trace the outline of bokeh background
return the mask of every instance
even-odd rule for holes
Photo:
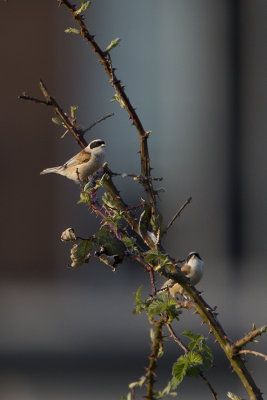
[[[50,92],[67,111],[72,104],[80,106],[77,114],[80,125],[86,127],[108,112],[114,112],[115,116],[103,122],[87,135],[87,139],[102,137],[107,143],[106,158],[112,171],[139,173],[138,137],[124,110],[110,100],[114,94],[102,69],[87,43],[77,36],[65,34],[64,29],[75,25],[66,9],[54,0],[0,1],[0,48],[1,54],[0,83],[1,172],[1,188],[0,371],[0,396],[2,400],[52,400],[117,399],[128,391],[128,384],[143,375],[149,353],[149,324],[144,317],[133,316],[133,293],[142,283],[144,295],[150,293],[148,278],[141,268],[133,263],[125,263],[114,273],[96,260],[76,270],[68,268],[69,246],[60,242],[60,233],[71,225],[81,236],[93,234],[99,223],[84,206],[75,204],[79,198],[79,187],[62,177],[54,175],[40,177],[39,173],[43,168],[60,164],[80,150],[70,135],[60,140],[63,131],[51,122],[52,110],[45,106],[19,100],[18,96],[24,92],[40,98],[39,79],[44,79]],[[121,45],[112,51],[113,63],[146,129],[152,131],[149,142],[154,176],[162,176],[165,192],[160,195],[159,206],[166,224],[185,200],[192,195],[193,202],[170,230],[163,245],[175,258],[184,258],[189,251],[198,250],[205,261],[205,275],[199,286],[209,304],[218,306],[220,320],[232,339],[237,339],[250,330],[253,322],[258,326],[267,323],[266,264],[267,251],[266,118],[266,28],[267,4],[265,0],[167,0],[95,0],[86,15],[87,25],[103,49],[116,37],[122,38]],[[207,375],[221,398],[225,398],[228,390],[245,396],[242,386],[232,373],[220,349],[209,339],[215,354],[216,368]],[[202,381],[187,378],[178,390],[189,399],[206,399],[212,397]],[[116,177],[116,182],[128,204],[137,204],[144,194],[138,184]],[[170,342],[166,356],[159,363],[159,377],[163,376],[160,389],[170,376],[170,363],[180,355],[180,349]],[[249,357],[248,367],[253,373],[258,386],[267,394],[266,367],[262,360]],[[180,335],[187,328],[208,335],[207,327],[201,327],[198,316],[185,313],[175,330]],[[263,336],[258,345],[249,347],[266,353],[267,341]]]

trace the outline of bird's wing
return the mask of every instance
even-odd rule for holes
[[[187,277],[190,273],[191,267],[188,265],[186,264],[181,267],[181,270]]]
[[[84,150],[83,150],[69,160],[64,164],[64,167],[73,166],[85,163],[89,161],[91,157],[91,154]]]

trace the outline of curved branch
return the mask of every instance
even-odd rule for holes
[[[79,26],[81,35],[91,46],[94,52],[98,55],[99,59],[110,79],[110,83],[114,88],[120,100],[120,102],[127,111],[132,122],[138,131],[140,144],[141,166],[141,172],[143,176],[148,178],[142,182],[146,192],[154,213],[156,210],[156,198],[151,179],[151,173],[150,160],[147,141],[150,132],[145,130],[134,108],[125,92],[124,87],[119,79],[116,77],[115,70],[112,66],[111,58],[108,52],[102,50],[95,40],[93,35],[90,34],[84,22],[82,15],[76,13],[76,7],[67,0],[60,0],[59,3],[65,5]]]

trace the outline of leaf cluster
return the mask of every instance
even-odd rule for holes
[[[151,297],[143,301],[141,295],[142,287],[141,285],[135,294],[134,292],[135,302],[134,314],[141,314],[141,312],[146,312],[151,323],[154,323],[157,317],[161,317],[163,314],[165,319],[166,323],[171,323],[174,319],[179,320],[179,315],[181,314],[181,310],[178,308],[176,299],[172,297],[170,298],[164,293],[158,294],[157,296]]]
[[[176,389],[180,383],[181,383],[185,376],[192,376],[196,377],[199,376],[202,367],[207,371],[212,365],[213,361],[213,357],[212,353],[210,349],[206,344],[206,340],[203,336],[199,334],[195,334],[189,330],[183,331],[183,335],[191,339],[188,345],[189,351],[183,355],[181,355],[173,365],[171,385],[172,389]]]

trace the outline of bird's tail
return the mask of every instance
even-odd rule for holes
[[[60,174],[62,169],[62,166],[57,166],[59,167],[55,167],[44,169],[44,170],[39,173],[41,174],[56,173]]]

